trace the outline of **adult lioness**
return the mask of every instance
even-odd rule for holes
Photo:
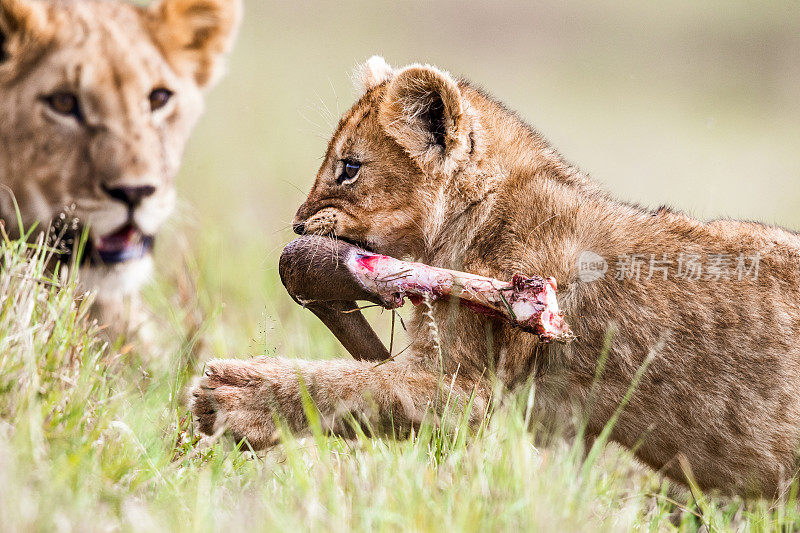
[[[475,389],[478,417],[490,394],[485,377],[493,372],[509,388],[534,378],[538,411],[562,419],[586,412],[588,437],[598,435],[620,405],[638,370],[642,378],[613,428],[611,438],[633,449],[641,460],[673,478],[682,479],[687,464],[701,488],[774,494],[796,473],[800,423],[800,315],[799,236],[779,228],[728,220],[705,223],[666,209],[650,211],[610,199],[581,172],[564,161],[541,136],[484,93],[434,67],[414,65],[395,71],[378,58],[364,66],[365,94],[341,120],[309,196],[296,215],[295,226],[300,233],[326,233],[360,243],[376,251],[506,280],[518,272],[554,276],[559,282],[561,304],[578,339],[569,345],[545,344],[490,317],[435,302],[432,313],[436,328],[427,323],[424,307],[417,311],[413,348],[378,366],[366,361],[291,361],[279,358],[212,361],[194,391],[193,411],[201,430],[208,433],[226,425],[236,438],[247,438],[256,448],[270,444],[274,431],[273,412],[283,416],[297,430],[305,424],[299,382],[308,389],[332,431],[347,429],[346,412],[369,420],[373,429],[406,427],[418,423],[428,404],[435,407],[439,384],[462,398]],[[609,330],[614,331],[602,372],[598,365]]]
[[[151,269],[150,252],[155,234],[170,213],[175,200],[174,180],[189,133],[203,110],[203,91],[219,77],[223,56],[230,48],[240,20],[241,0],[158,0],[146,8],[122,2],[86,0],[0,0],[0,216],[10,234],[19,234],[14,199],[17,203],[25,229],[37,222],[45,230],[54,219],[53,234],[67,240],[82,227],[88,227],[91,233],[81,278],[89,288],[97,289],[100,309],[117,314],[126,295],[134,295]]]

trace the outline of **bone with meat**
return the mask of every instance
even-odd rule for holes
[[[316,314],[356,359],[383,360],[390,355],[359,310],[355,300],[364,300],[392,309],[402,306],[406,297],[417,305],[427,298],[454,301],[475,312],[500,319],[538,336],[544,341],[569,342],[573,337],[559,309],[556,297],[556,283],[553,278],[527,277],[517,273],[510,282],[401,260],[367,251],[351,244],[320,236],[303,236],[289,243],[282,253],[279,266],[282,281],[293,299]]]

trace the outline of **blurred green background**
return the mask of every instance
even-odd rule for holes
[[[397,67],[412,62],[429,62],[482,86],[536,127],[570,160],[601,182],[616,197],[652,206],[667,203],[702,218],[725,216],[753,219],[800,228],[800,2],[588,2],[283,2],[252,0],[246,3],[244,24],[225,79],[209,96],[207,111],[189,145],[179,183],[181,205],[157,251],[162,279],[169,280],[182,268],[197,280],[206,315],[220,312],[211,352],[215,355],[237,353],[243,356],[273,351],[293,356],[316,357],[339,348],[309,314],[298,309],[280,287],[275,266],[281,247],[293,237],[288,224],[310,186],[338,117],[355,100],[349,77],[354,66],[377,52]]]

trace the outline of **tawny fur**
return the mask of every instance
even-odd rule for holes
[[[92,239],[114,231],[127,222],[129,207],[110,196],[102,187],[154,186],[156,192],[142,201],[131,216],[144,233],[154,235],[171,212],[175,201],[174,181],[189,134],[203,109],[203,91],[218,78],[225,53],[230,49],[241,15],[241,0],[159,0],[146,7],[118,1],[82,0],[0,0],[0,218],[12,235],[19,235],[13,200],[18,204],[25,229],[37,222],[43,231],[61,212],[90,228]],[[102,321],[120,327],[136,302],[137,291],[149,275],[152,260],[148,257],[111,265],[95,264],[83,269],[81,278],[86,288],[95,290]],[[59,90],[76,94],[84,121],[52,113],[43,98]],[[152,111],[147,100],[151,90],[164,87],[174,93],[164,108]]]
[[[534,379],[539,416],[567,419],[587,411],[589,440],[599,434],[621,402],[637,370],[652,357],[635,392],[613,428],[611,439],[633,449],[639,459],[673,479],[684,480],[683,461],[701,488],[735,493],[776,495],[795,474],[800,416],[800,286],[798,278],[799,236],[781,228],[729,220],[703,222],[669,210],[650,211],[612,200],[510,111],[470,85],[432,67],[415,65],[378,79],[341,120],[309,196],[296,215],[297,230],[334,234],[384,253],[507,280],[516,272],[553,276],[559,281],[560,302],[579,340],[568,345],[540,344],[535,337],[485,317],[441,303],[433,303],[434,335],[423,305],[415,314],[413,349],[378,367],[359,361],[310,362],[268,358],[246,361],[216,360],[194,390],[193,409],[202,431],[211,432],[227,424],[237,438],[246,437],[257,447],[268,445],[274,432],[273,415],[286,417],[294,429],[304,426],[299,384],[304,382],[333,432],[347,429],[345,411],[377,423],[394,416],[400,426],[418,423],[427,403],[436,408],[440,385],[455,392],[462,399],[475,390],[477,412],[490,401],[487,375],[493,374],[510,388]],[[590,251],[610,261],[629,255],[676,259],[682,254],[760,255],[758,277],[685,279],[675,275],[617,279],[613,270],[595,281],[581,281],[577,264],[582,251]],[[586,407],[608,331],[613,333],[604,371],[596,385],[591,410]],[[336,184],[346,158],[364,163],[356,179],[345,185]],[[440,355],[445,377],[439,381]]]

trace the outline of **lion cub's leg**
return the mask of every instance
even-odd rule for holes
[[[228,430],[237,441],[245,438],[256,450],[273,444],[277,438],[274,417],[282,418],[293,431],[302,431],[308,427],[302,399],[305,389],[319,411],[324,430],[350,435],[353,420],[358,421],[363,429],[371,434],[402,435],[418,425],[429,410],[438,415],[449,397],[449,405],[461,410],[467,405],[474,390],[467,384],[453,381],[414,363],[394,361],[378,365],[373,362],[350,360],[308,361],[269,357],[260,357],[250,360],[215,360],[208,363],[205,374],[191,389],[191,408],[199,430],[208,435],[224,429]],[[487,402],[482,392],[476,389],[469,420],[476,422],[482,418]]]

